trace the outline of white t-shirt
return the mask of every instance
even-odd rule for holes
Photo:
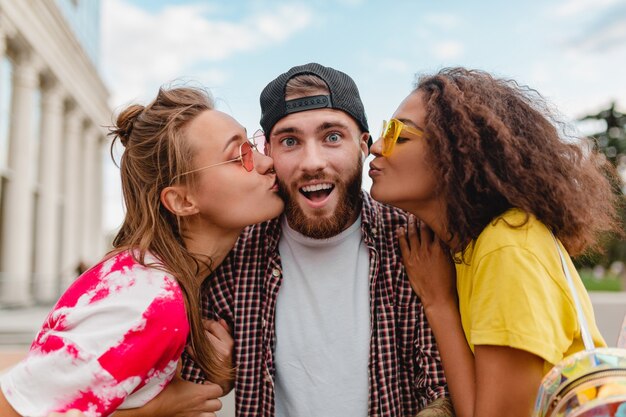
[[[340,234],[329,239],[311,239],[291,229],[284,219],[279,248],[283,271],[283,276],[276,307],[276,336],[275,359],[276,372],[275,391],[277,417],[326,417],[367,416],[368,410],[369,386],[368,369],[370,334],[369,269],[369,253],[361,237],[361,218]]]
[[[163,270],[144,266],[136,262],[129,252],[121,252],[90,269],[78,278],[62,296],[48,317],[32,345],[26,358],[0,378],[1,388],[7,400],[19,414],[32,417],[46,416],[53,411],[60,412],[75,408],[92,417],[108,416],[118,408],[134,408],[144,405],[162,391],[174,375],[177,362],[184,348],[189,331],[183,296],[176,280]],[[155,262],[155,258],[147,256],[146,262]]]

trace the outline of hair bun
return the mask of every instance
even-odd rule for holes
[[[138,104],[134,104],[129,106],[120,113],[117,118],[116,125],[111,130],[111,134],[118,137],[123,146],[126,147],[136,121],[145,108],[143,105]]]

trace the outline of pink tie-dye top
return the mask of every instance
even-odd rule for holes
[[[49,315],[32,345],[26,358],[2,377],[1,387],[6,398],[16,411],[24,416],[45,416],[50,412],[77,408],[90,417],[108,416],[118,408],[132,408],[142,406],[161,392],[174,375],[177,362],[184,348],[189,330],[182,293],[175,279],[169,274],[160,269],[142,266],[136,262],[128,252],[123,252],[102,262],[80,276],[63,295]],[[154,258],[146,257],[146,263],[155,262]]]

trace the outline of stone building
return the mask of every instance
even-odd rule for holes
[[[21,306],[54,301],[62,290],[75,278],[78,267],[96,261],[106,249],[102,221],[103,162],[107,154],[106,127],[111,121],[107,90],[98,71],[100,5],[98,0],[0,0],[0,306]]]

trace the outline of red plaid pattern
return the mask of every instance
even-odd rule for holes
[[[375,202],[367,193],[363,192],[362,219],[362,234],[370,256],[370,311],[372,327],[369,362],[370,391],[369,416],[399,417],[412,416],[433,400],[447,395],[444,375],[434,337],[429,326],[422,306],[412,290],[405,274],[395,232],[399,226],[406,226],[405,212]],[[206,318],[222,317],[230,323],[234,331],[235,345],[237,417],[274,417],[274,327],[276,300],[282,277],[282,271],[278,243],[281,233],[280,220],[276,219],[246,229],[229,255],[220,267],[205,283],[203,295],[203,313]],[[202,373],[185,354],[182,377],[195,382],[203,381]]]

